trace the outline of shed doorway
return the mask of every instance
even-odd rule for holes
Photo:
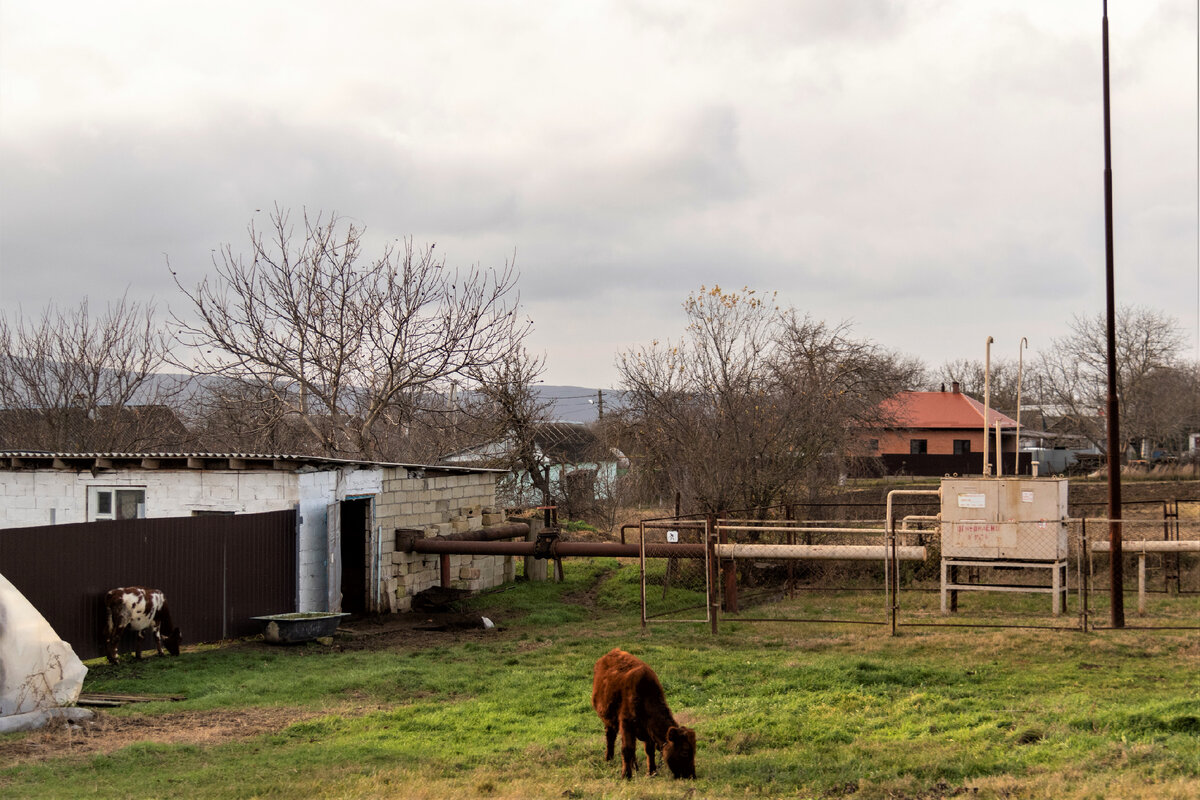
[[[345,499],[339,503],[341,572],[341,611],[353,614],[365,614],[369,607],[368,586],[368,575],[370,571],[370,536],[372,513],[372,501],[370,497]]]

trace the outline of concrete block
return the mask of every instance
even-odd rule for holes
[[[459,570],[459,578],[465,580],[478,580],[481,576],[482,572],[479,568],[461,567]]]

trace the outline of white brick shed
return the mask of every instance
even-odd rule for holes
[[[297,510],[298,611],[398,611],[410,609],[412,595],[439,582],[438,558],[395,552],[393,531],[398,528],[425,530],[426,535],[482,526],[484,514],[494,515],[496,470],[347,460],[300,456],[190,453],[53,453],[0,451],[0,529],[143,517],[170,517]],[[515,577],[513,558],[456,556],[451,570],[457,588],[486,589]]]

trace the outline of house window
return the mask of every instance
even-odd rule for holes
[[[89,487],[88,521],[137,519],[145,517],[145,488]]]
[[[927,454],[927,445],[928,443],[926,439],[912,439],[910,442],[910,454]]]
[[[873,452],[879,451],[879,439],[874,438],[869,440],[869,449]]]
[[[956,455],[963,455],[971,453],[970,440],[966,439],[967,440],[954,440],[953,445],[953,453]]]

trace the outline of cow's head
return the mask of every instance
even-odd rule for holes
[[[695,766],[694,762],[696,745],[696,736],[693,730],[683,726],[669,728],[667,732],[667,739],[663,747],[663,758],[675,778],[695,778]]]
[[[181,634],[180,628],[176,627],[163,636],[163,641],[167,650],[170,654],[176,656],[180,654]]]

